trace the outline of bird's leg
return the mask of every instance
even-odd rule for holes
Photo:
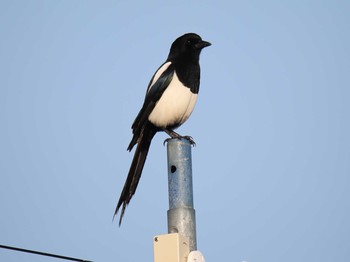
[[[190,136],[182,136],[176,132],[170,129],[163,129],[163,131],[164,131],[172,138],[165,139],[163,143],[163,145],[171,139],[177,138],[178,139],[184,138],[185,139],[189,141],[191,145],[195,146],[196,144],[192,137]]]

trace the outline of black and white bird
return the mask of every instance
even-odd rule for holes
[[[152,139],[158,131],[165,131],[172,138],[179,138],[183,137],[173,130],[181,125],[188,119],[192,112],[196,103],[200,82],[200,71],[199,58],[201,50],[206,47],[211,45],[209,42],[202,40],[200,36],[194,33],[188,33],[181,36],[174,41],[172,45],[167,59],[158,69],[153,76],[148,86],[144,102],[142,107],[132,125],[133,137],[127,149],[129,152],[137,144],[136,150],[131,165],[129,172],[117,205],[114,215],[114,217],[122,206],[120,217],[119,225],[120,227],[125,210],[136,190],[142,172]],[[194,143],[191,137],[186,137],[193,145]]]

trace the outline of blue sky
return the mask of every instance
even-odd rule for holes
[[[201,61],[202,72],[200,93],[196,108],[188,122],[178,129],[179,133],[193,136],[198,145],[192,151],[198,247],[208,261],[347,261],[350,256],[350,148],[349,99],[350,44],[349,19],[350,5],[348,1],[203,1],[181,1],[174,3],[151,1],[142,3],[128,1],[0,1],[0,116],[0,244],[20,247],[99,261],[153,261],[153,236],[166,233],[167,189],[166,150],[162,143],[167,136],[159,133],[154,139],[138,190],[127,210],[121,228],[111,219],[133,155],[125,150],[132,136],[130,127],[142,104],[147,85],[153,73],[166,58],[172,41],[186,32],[195,32],[213,44],[202,52]],[[0,250],[0,261],[49,261],[49,258]]]

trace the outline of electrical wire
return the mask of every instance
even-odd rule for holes
[[[39,255],[53,257],[57,258],[62,259],[73,261],[84,262],[94,262],[92,261],[76,258],[59,255],[43,252],[31,250],[20,248],[3,245],[0,245],[0,248],[8,249],[16,251],[29,253]]]

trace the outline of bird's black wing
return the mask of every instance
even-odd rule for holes
[[[161,67],[168,65],[163,64],[157,71],[153,77],[148,87],[147,92],[143,106],[136,118],[132,126],[133,132],[133,137],[129,145],[128,150],[130,151],[137,142],[137,147],[131,164],[130,169],[121,194],[115,211],[114,216],[117,214],[119,209],[121,209],[119,224],[120,226],[125,210],[125,209],[135,192],[138,185],[145,162],[152,139],[158,129],[148,121],[148,118],[155,106],[173,78],[174,70],[171,64],[165,69]],[[158,70],[165,70],[162,73]]]
[[[174,73],[174,67],[171,63],[158,78],[159,79],[154,79],[158,71],[166,64],[164,63],[157,71],[151,80],[147,90],[144,103],[140,111],[134,121],[132,125],[133,133],[133,138],[128,146],[128,150],[131,151],[133,147],[137,142],[137,140],[140,135],[142,129],[148,119],[149,116],[152,112],[157,103],[166,89],[169,85],[173,77]]]

